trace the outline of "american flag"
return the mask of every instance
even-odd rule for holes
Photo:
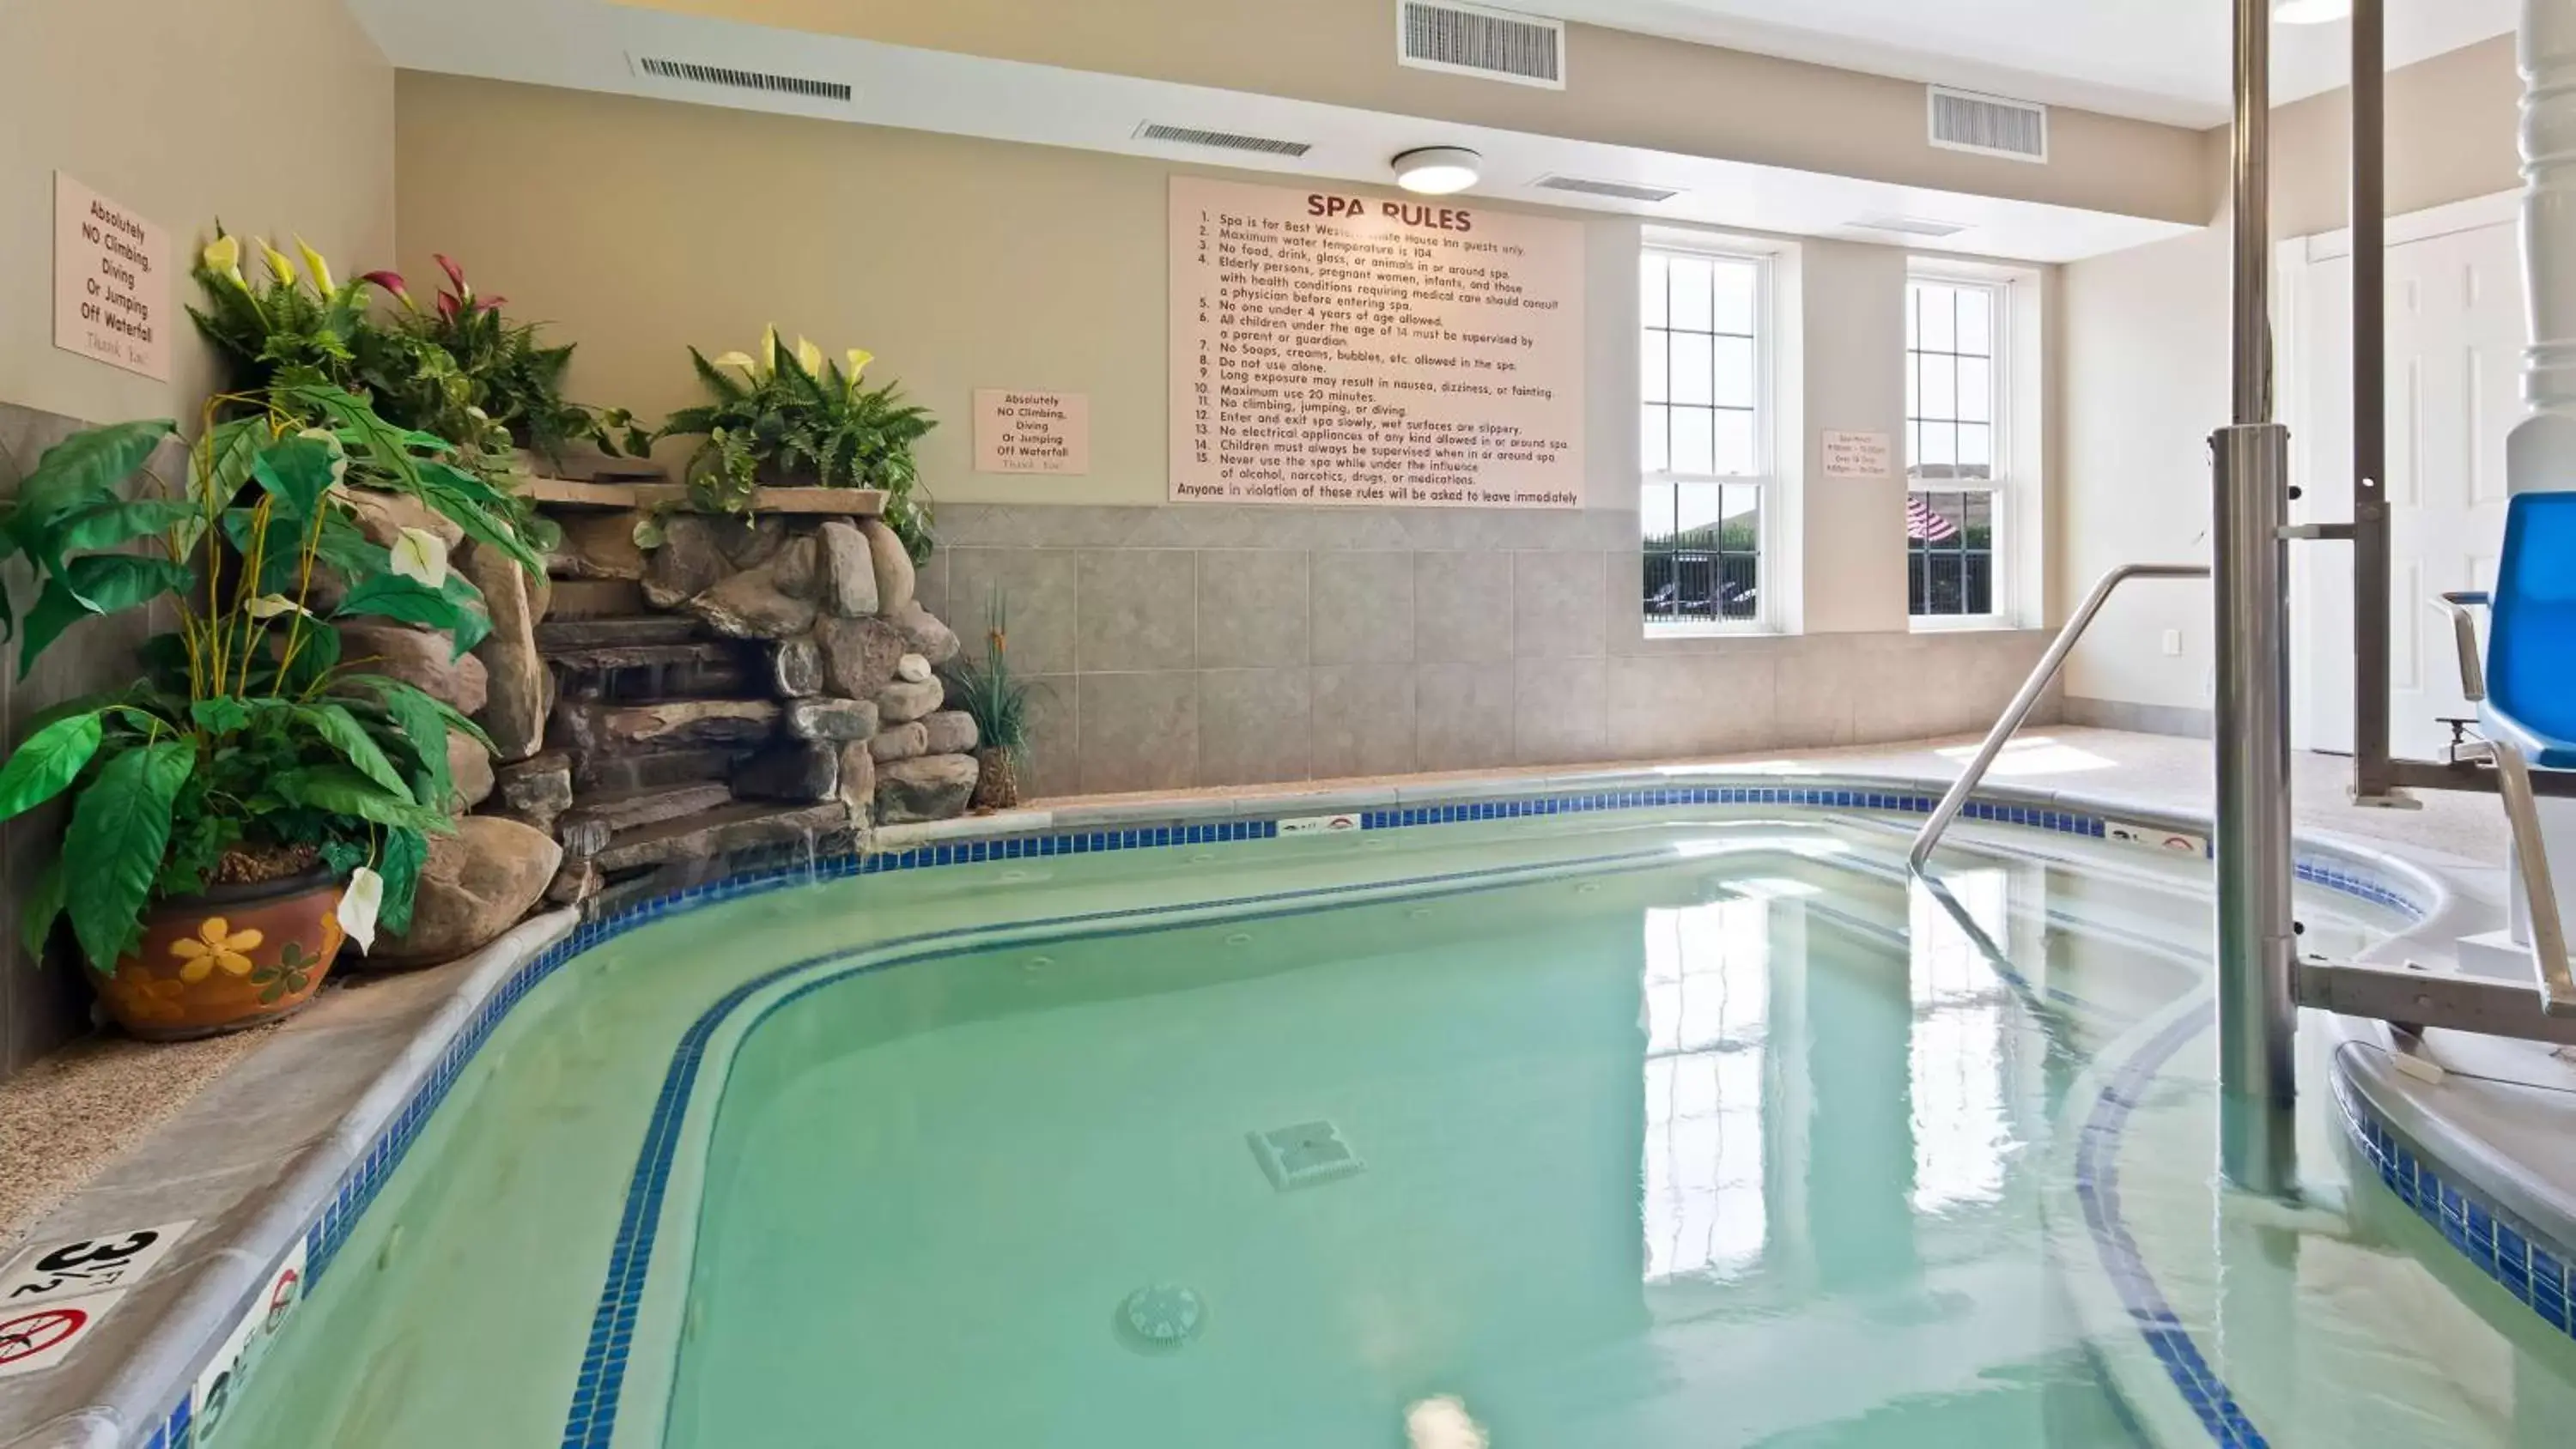
[[[1909,493],[1907,503],[1907,535],[1909,539],[1926,543],[1939,542],[1953,537],[1958,529],[1951,520],[1935,511],[1923,493]]]

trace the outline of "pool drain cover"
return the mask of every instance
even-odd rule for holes
[[[1249,1141],[1259,1163],[1276,1190],[1284,1191],[1317,1185],[1357,1174],[1365,1165],[1330,1121],[1318,1120],[1250,1134]]]
[[[1174,1284],[1157,1284],[1138,1289],[1126,1298],[1119,1309],[1120,1326],[1144,1346],[1154,1348],[1175,1348],[1197,1334],[1205,1323],[1205,1302],[1195,1290]]]

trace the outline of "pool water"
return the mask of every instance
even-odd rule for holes
[[[2237,1202],[2210,1181],[2206,867],[2048,840],[2046,859],[1971,842],[1944,857],[1945,898],[1905,879],[1891,824],[1702,811],[1660,818],[1409,829],[1384,840],[1285,841],[805,887],[680,917],[594,951],[512,1018],[376,1207],[222,1429],[220,1443],[350,1447],[591,1443],[688,1449],[1383,1446],[2069,1446],[2217,1442],[2186,1414],[2127,1402],[2165,1383],[2112,1267],[2145,1277],[2265,1443],[2564,1446],[2576,1414],[2576,1351],[2490,1285],[2448,1271],[2409,1213],[2373,1203],[2312,1110],[2303,1208]],[[640,1152],[669,1159],[638,1322],[605,1348],[590,1322],[619,1245]],[[2400,924],[2382,908],[2323,894],[2301,902],[2312,948],[2355,950]],[[672,1106],[668,1067],[682,1024],[721,1019],[685,1104]],[[859,947],[991,924],[1006,880],[1022,916],[950,949],[870,954]],[[577,1407],[606,1353],[620,1362],[613,1419]]]

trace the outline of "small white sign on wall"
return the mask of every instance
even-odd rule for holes
[[[55,176],[55,346],[159,381],[170,379],[172,314],[168,232],[59,171]]]
[[[1089,400],[1087,394],[1000,389],[977,389],[973,398],[977,472],[1004,474],[1087,475],[1090,471]]]
[[[1878,479],[1892,477],[1895,471],[1892,442],[1889,435],[1882,433],[1827,430],[1822,435],[1823,475],[1829,478]]]

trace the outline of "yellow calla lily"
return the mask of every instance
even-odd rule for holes
[[[747,373],[757,373],[758,365],[750,355],[737,350],[727,352],[713,359],[713,365],[719,367],[735,367]]]
[[[258,239],[257,243],[262,251],[267,266],[280,285],[293,286],[298,278],[291,260],[263,239]]]
[[[799,363],[809,375],[819,374],[823,366],[823,355],[820,348],[800,335],[797,341],[796,354]]]
[[[227,278],[237,285],[246,285],[240,271],[241,246],[238,238],[227,235],[220,235],[203,249],[201,257],[204,268],[213,274]]]
[[[325,259],[299,236],[295,241],[309,274],[321,293],[327,297],[336,290],[332,275]]]
[[[861,348],[851,348],[846,351],[847,374],[850,382],[855,385],[866,368],[873,359],[873,353]]]
[[[758,354],[761,372],[764,376],[774,369],[780,354],[781,342],[774,324],[765,325],[762,342]]]

